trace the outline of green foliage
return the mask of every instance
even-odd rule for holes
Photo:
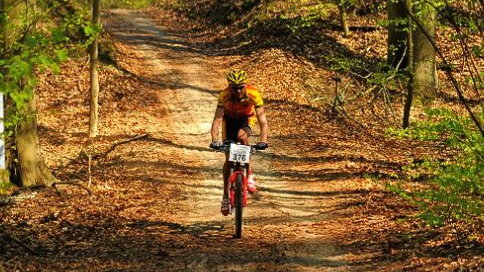
[[[331,70],[342,73],[356,75],[364,81],[364,83],[370,86],[378,86],[381,88],[388,90],[396,90],[402,88],[406,83],[408,79],[406,73],[398,72],[388,64],[383,62],[377,62],[369,63],[367,60],[350,56],[323,56],[324,60],[329,64]]]
[[[389,134],[394,136],[424,140],[434,140],[443,139],[445,144],[459,152],[452,160],[426,160],[420,164],[409,165],[406,169],[410,177],[415,178],[425,175],[429,177],[425,186],[410,190],[406,190],[399,186],[389,186],[390,190],[409,200],[421,209],[420,218],[429,224],[435,226],[443,225],[448,219],[467,220],[481,219],[484,206],[483,198],[484,194],[484,140],[480,133],[475,128],[470,118],[461,117],[445,109],[431,109],[426,111],[428,121],[419,122],[414,128],[405,130],[390,130]],[[484,120],[484,112],[480,112],[479,119]]]
[[[469,0],[465,1],[451,1],[450,6],[442,5],[438,7],[438,11],[439,17],[444,23],[450,23],[451,25],[455,25],[465,31],[471,33],[478,35],[482,35],[482,30],[484,27],[484,20],[482,17],[483,2]]]
[[[120,8],[139,9],[144,8],[156,2],[158,2],[154,0],[103,0],[105,1],[101,1],[102,8],[110,9],[115,8]]]
[[[357,0],[333,0],[334,3],[338,6],[342,7],[346,9],[351,8],[356,6],[358,2]]]
[[[287,29],[289,33],[294,33],[302,29],[307,28],[313,27],[321,23],[321,19],[322,19],[328,16],[328,5],[321,3],[320,4],[309,6],[302,9],[298,12],[299,14],[295,16],[282,14],[278,16],[274,22],[279,24],[279,28],[283,28]]]
[[[21,120],[26,117],[24,111],[25,106],[32,98],[34,89],[37,82],[34,72],[49,69],[56,73],[60,71],[59,63],[67,59],[68,55],[68,49],[71,44],[70,35],[88,26],[85,20],[81,20],[82,16],[78,14],[66,16],[63,18],[57,18],[50,15],[59,10],[68,1],[61,0],[48,2],[51,4],[51,8],[46,7],[37,13],[31,16],[23,16],[21,22],[7,20],[9,24],[17,24],[25,28],[21,30],[22,35],[11,36],[15,39],[5,44],[5,48],[1,52],[2,57],[0,63],[0,91],[9,98],[12,103],[8,105],[6,117],[4,121],[7,135],[11,135],[16,124]],[[85,35],[89,37],[98,35],[99,28],[92,27],[90,32]],[[38,24],[42,23],[43,28],[27,27],[35,21]],[[6,29],[12,26],[7,25]]]
[[[360,75],[363,77],[371,73],[372,70],[379,71],[385,74],[389,70],[384,63],[374,63],[370,64],[367,60],[360,58],[356,58],[352,56],[340,55],[339,56],[327,55],[328,56],[322,56],[323,60],[328,63],[331,70],[342,73],[355,73]]]
[[[0,41],[0,91],[5,95],[7,100],[4,119],[5,131],[2,136],[12,136],[18,123],[28,118],[32,118],[34,113],[27,111],[26,107],[33,97],[35,86],[37,82],[36,73],[48,69],[56,73],[60,71],[59,63],[67,59],[69,50],[72,46],[72,38],[81,42],[81,47],[85,47],[84,38],[85,34],[79,35],[87,24],[82,12],[78,12],[74,5],[75,1],[65,0],[50,0],[35,3],[35,9],[29,5],[35,1],[27,1],[21,4],[9,3],[2,15],[2,29]],[[11,184],[9,182],[8,171],[0,171],[0,194],[5,193]],[[98,29],[92,31],[91,36],[97,35]]]
[[[33,71],[37,68],[44,69],[50,69],[58,73],[60,69],[58,63],[66,58],[66,53],[65,49],[56,47],[60,44],[55,44],[53,40],[46,36],[39,33],[28,35],[24,43],[15,46],[16,51],[20,53],[7,57],[0,65],[0,70],[5,71],[2,76],[3,80],[0,83],[0,88],[2,92],[11,98],[14,102],[17,109],[23,107],[32,96],[32,91],[35,86],[36,82]],[[48,47],[56,49],[49,53]]]
[[[102,31],[102,26],[100,25],[94,25],[91,23],[87,23],[89,24],[84,25],[83,31],[87,38],[84,43],[83,43],[85,47],[87,47],[94,42],[95,39],[100,36],[100,35]]]
[[[287,7],[281,8],[283,7],[276,8],[271,12],[276,16],[260,16],[254,19],[251,23],[257,28],[261,26],[271,32],[276,32],[283,35],[295,33],[304,29],[315,28],[324,24],[324,19],[328,18],[331,13],[335,11],[335,7],[330,3],[321,2],[301,4],[300,2],[305,2],[303,1],[294,1],[295,3],[286,3]]]
[[[12,183],[8,182],[8,173],[6,170],[2,169],[0,169],[0,195],[4,195],[7,194],[7,190],[11,188],[13,185]]]

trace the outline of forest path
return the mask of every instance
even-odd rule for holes
[[[148,220],[152,222],[163,222],[176,230],[173,235],[180,249],[169,254],[172,268],[202,271],[253,271],[266,270],[289,271],[346,271],[345,265],[329,241],[304,226],[325,219],[324,209],[330,208],[331,204],[317,183],[309,183],[305,180],[293,180],[281,179],[281,174],[271,168],[271,153],[254,158],[254,165],[261,190],[257,198],[251,199],[244,215],[244,236],[241,240],[233,239],[233,216],[224,217],[220,214],[222,154],[214,152],[207,148],[210,138],[209,131],[216,103],[216,91],[224,87],[223,69],[209,57],[194,50],[181,38],[153,22],[139,13],[126,10],[113,10],[110,14],[110,23],[105,26],[121,43],[128,45],[142,62],[129,69],[140,72],[136,75],[158,87],[154,91],[159,103],[148,110],[164,114],[152,115],[149,119],[155,119],[145,128],[164,148],[150,148],[150,158],[156,158],[157,169],[146,168],[148,176],[159,181],[158,186],[162,187],[171,184],[182,196],[176,200],[169,214],[152,215]],[[146,159],[142,150],[132,150],[136,155],[130,159],[143,163]],[[277,152],[281,147],[275,146],[269,152]],[[165,174],[172,170],[180,174]]]

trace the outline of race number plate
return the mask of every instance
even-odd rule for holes
[[[230,144],[230,150],[229,161],[234,162],[245,163],[249,163],[251,147],[250,146],[233,144],[234,143]]]

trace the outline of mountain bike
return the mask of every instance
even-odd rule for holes
[[[242,234],[242,222],[243,208],[247,206],[247,197],[248,193],[247,184],[250,156],[258,150],[254,146],[250,146],[238,144],[233,142],[225,141],[223,146],[217,150],[228,154],[229,160],[230,173],[227,186],[229,186],[229,190],[230,213],[235,210],[235,238],[241,238]]]

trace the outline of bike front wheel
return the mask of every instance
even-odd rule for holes
[[[242,234],[242,225],[243,203],[243,175],[239,173],[236,177],[235,186],[235,237],[237,238],[241,238]]]

